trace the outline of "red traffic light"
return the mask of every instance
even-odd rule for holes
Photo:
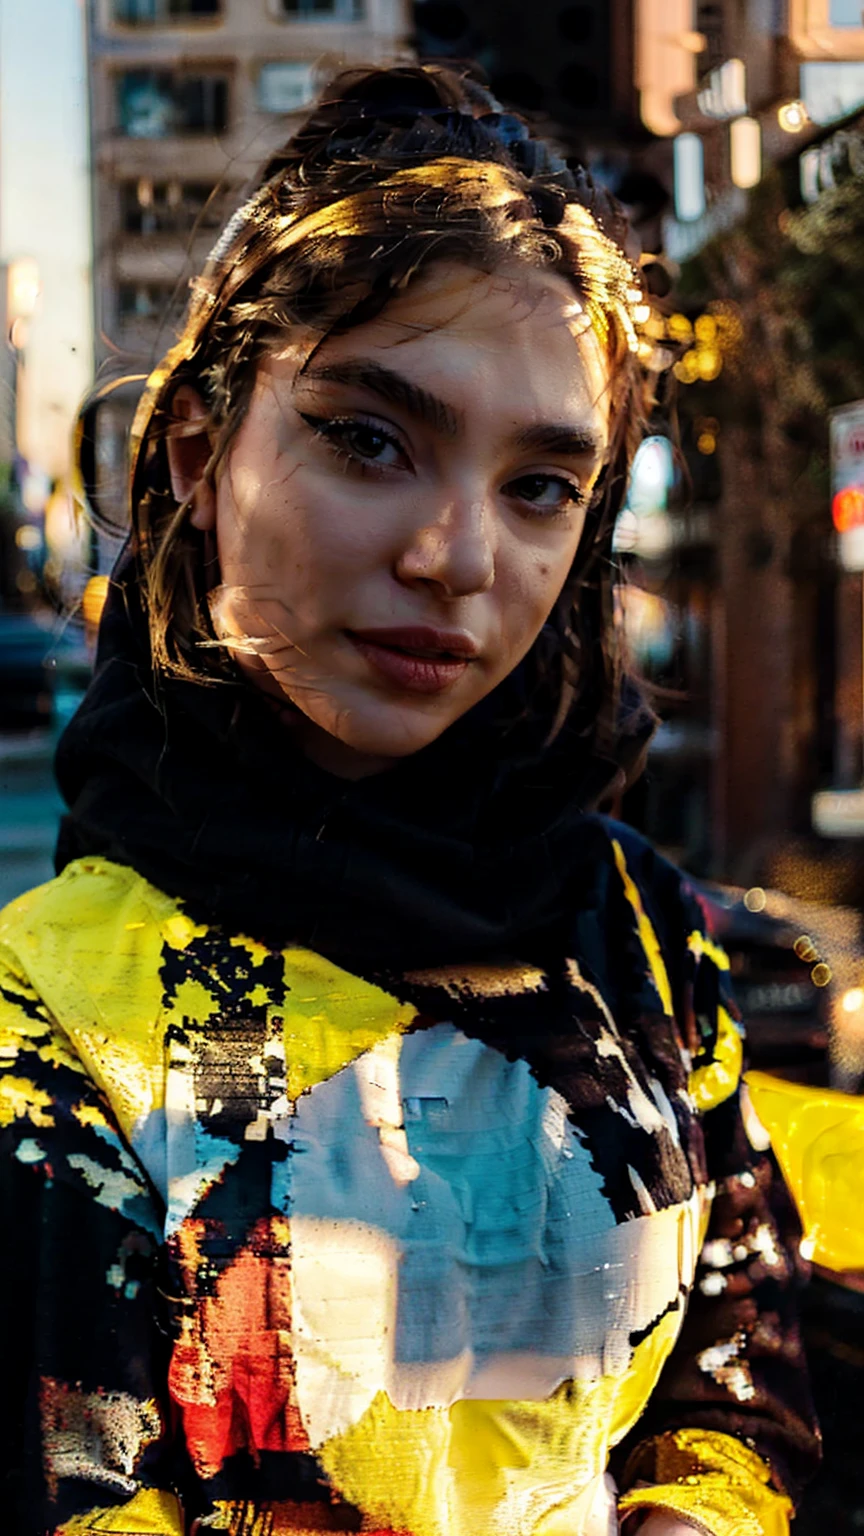
[[[864,525],[864,487],[856,486],[848,486],[837,492],[832,499],[832,517],[836,530],[841,533]]]

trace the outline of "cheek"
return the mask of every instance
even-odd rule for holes
[[[554,607],[571,568],[577,540],[569,539],[556,549],[531,550],[522,545],[510,550],[506,559],[499,567],[500,593],[499,597],[502,627],[511,647],[527,647],[533,642]]]
[[[268,595],[308,623],[334,607],[356,584],[358,579],[382,558],[375,532],[380,525],[380,511],[356,506],[344,485],[327,481],[296,461],[287,471],[284,460],[273,463],[265,473],[240,464],[227,473],[217,496],[217,531],[222,580],[226,586],[255,586],[260,597]]]

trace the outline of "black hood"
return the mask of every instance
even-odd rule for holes
[[[62,823],[56,858],[58,872],[71,860],[95,852],[132,867],[158,887],[184,902],[189,914],[279,946],[295,943],[315,949],[348,968],[413,967],[517,955],[529,959],[545,948],[594,839],[589,811],[622,774],[618,764],[596,755],[576,731],[565,726],[551,746],[543,747],[549,726],[526,710],[521,670],[429,747],[380,774],[349,782],[319,769],[297,750],[287,729],[260,694],[240,680],[209,685],[154,675],[136,562],[126,553],[117,566],[102,621],[95,677],[81,706],[60,740],[55,767],[69,811]],[[650,735],[652,717],[634,698],[630,701],[629,756],[635,757]]]

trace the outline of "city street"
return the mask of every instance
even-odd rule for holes
[[[0,735],[0,907],[22,892],[51,878],[53,874],[53,850],[62,802],[53,780],[52,767],[54,736],[50,731],[24,735]]]

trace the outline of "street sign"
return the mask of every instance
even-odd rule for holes
[[[832,501],[832,517],[838,532],[838,554],[841,566],[849,572],[864,572],[864,401],[858,401],[833,411],[830,418]]]

